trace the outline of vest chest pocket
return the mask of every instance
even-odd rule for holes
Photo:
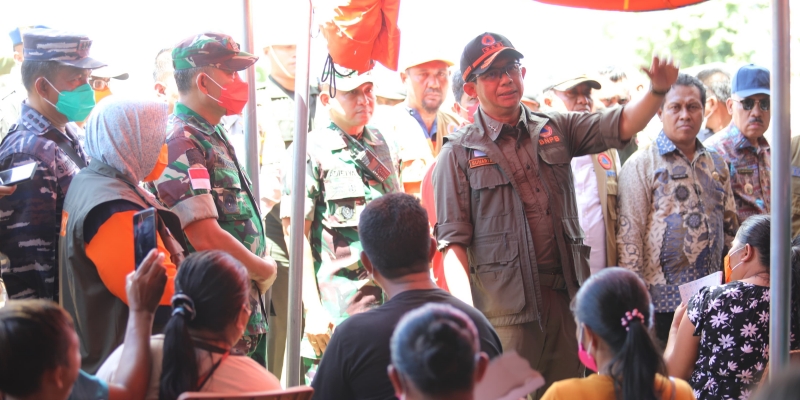
[[[327,169],[323,179],[323,197],[327,208],[326,213],[326,223],[331,227],[356,227],[361,213],[366,204],[364,183],[360,175],[354,166],[346,164]]]
[[[591,247],[584,244],[583,241],[585,236],[580,226],[578,218],[564,218],[563,223],[564,233],[567,240],[567,244],[573,267],[574,265],[575,275],[580,285],[590,276],[591,272],[589,265],[589,260],[591,251]]]
[[[213,171],[212,194],[221,221],[245,220],[252,217],[253,212],[246,197],[247,191],[242,189],[242,183],[236,170],[218,166]]]
[[[569,194],[574,191],[573,186],[573,181],[570,164],[571,158],[566,149],[548,148],[543,149],[539,148],[539,156],[549,168],[542,168],[542,178],[546,179],[544,170],[549,169],[554,181],[562,193]],[[547,184],[546,180],[543,184]]]
[[[607,207],[609,216],[611,219],[616,221],[618,219],[617,212],[617,205],[618,183],[616,179],[613,180],[609,177],[607,177],[606,185],[607,193]]]
[[[518,313],[523,309],[526,303],[519,256],[519,249],[517,241],[509,239],[503,235],[501,240],[484,241],[473,244],[470,250],[471,263],[473,267],[471,272],[473,301],[476,308],[483,312],[488,318]]]
[[[477,219],[497,217],[510,214],[514,206],[513,198],[514,194],[512,185],[508,177],[506,177],[496,165],[486,165],[469,169],[468,177],[472,191],[473,201],[477,204],[472,208],[477,210]]]

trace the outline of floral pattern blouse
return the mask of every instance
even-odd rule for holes
[[[735,281],[724,285],[703,288],[690,299],[687,310],[688,317],[695,327],[694,335],[701,337],[698,350],[698,358],[689,382],[698,400],[725,399],[747,400],[755,387],[759,383],[769,359],[769,318],[770,296],[769,287],[759,286],[739,281]],[[791,339],[791,349],[799,348],[793,333]],[[797,312],[796,305],[792,311],[794,328]]]

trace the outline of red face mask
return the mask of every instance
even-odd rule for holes
[[[475,104],[474,104],[467,109],[468,117],[468,119],[470,123],[474,123],[474,114],[477,110],[479,108],[480,104],[479,102],[475,102]]]
[[[218,104],[226,110],[226,115],[235,115],[241,113],[249,98],[249,88],[248,83],[240,80],[235,80],[223,87],[206,74],[207,78],[221,89],[221,93],[218,99],[208,94],[207,95],[218,102]]]

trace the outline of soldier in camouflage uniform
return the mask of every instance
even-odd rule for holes
[[[263,50],[270,67],[270,73],[265,81],[256,90],[258,120],[262,137],[260,156],[261,163],[260,192],[265,220],[265,232],[270,251],[278,266],[278,276],[272,288],[272,303],[275,314],[269,321],[270,331],[268,345],[268,369],[280,379],[284,362],[288,316],[288,287],[289,263],[287,245],[283,236],[283,230],[280,218],[280,200],[283,187],[282,179],[281,162],[287,154],[285,149],[292,143],[294,137],[296,108],[294,100],[296,41],[297,35],[291,35],[291,29],[279,25],[274,28],[270,27]],[[319,90],[313,85],[309,91],[309,132],[314,129],[314,118]]]
[[[366,311],[383,303],[383,293],[370,278],[360,262],[361,247],[357,229],[360,213],[370,201],[384,194],[403,191],[396,170],[397,161],[380,132],[367,126],[376,105],[371,73],[337,77],[335,98],[329,95],[330,87],[322,87],[320,96],[321,104],[327,109],[332,124],[309,133],[308,142],[306,177],[304,199],[306,254],[304,258],[303,299],[306,312],[305,333],[301,347],[301,354],[309,382],[329,340],[332,329],[351,315]],[[291,173],[284,176],[285,187],[282,202],[285,206],[291,204]],[[281,209],[282,222],[288,233],[290,210],[288,206]],[[292,170],[284,166],[284,171]]]
[[[252,66],[258,58],[239,50],[239,46],[226,34],[204,33],[187,38],[176,45],[172,52],[175,77],[180,98],[169,118],[167,140],[169,151],[169,164],[162,176],[153,183],[159,198],[179,217],[191,251],[212,250],[224,250],[244,264],[253,280],[250,303],[252,313],[244,336],[237,347],[265,366],[267,329],[265,308],[261,296],[275,280],[276,263],[268,256],[260,213],[251,189],[251,181],[238,162],[234,150],[220,121],[223,116],[240,113],[247,101],[247,84],[241,80],[238,72]]]
[[[88,81],[91,69],[106,65],[89,57],[91,41],[88,37],[49,29],[27,30],[23,36],[24,57],[21,72],[28,99],[22,104],[20,116],[0,145],[0,171],[36,161],[38,166],[32,179],[18,184],[15,193],[0,199],[0,252],[6,255],[10,261],[2,266],[2,276],[10,299],[33,298],[44,298],[58,301],[58,241],[61,225],[63,202],[72,179],[86,163],[86,158],[76,136],[77,128],[71,121],[84,120],[94,106],[94,96]]]

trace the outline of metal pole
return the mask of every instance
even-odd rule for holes
[[[292,168],[293,179],[292,183],[290,236],[289,251],[290,268],[289,272],[287,346],[287,387],[299,386],[301,382],[300,344],[302,333],[302,318],[303,314],[302,299],[302,287],[304,232],[305,221],[304,214],[304,203],[306,168],[306,157],[309,110],[309,86],[310,36],[312,12],[311,0],[301,0],[307,3],[302,24],[302,35],[297,43],[297,56],[295,80],[295,99],[296,107],[295,130],[293,145],[294,149]]]
[[[248,101],[246,105],[242,116],[244,124],[245,136],[245,169],[252,182],[251,189],[256,207],[260,199],[260,183],[259,176],[260,172],[259,153],[259,145],[258,128],[256,114],[256,88],[255,65],[245,70],[245,79],[248,84]],[[252,8],[252,4],[251,0],[243,0],[243,51],[254,54],[254,50]],[[264,305],[266,310],[270,310],[271,298],[271,288],[263,296]],[[269,314],[263,317],[269,319]]]
[[[771,271],[770,286],[771,290],[770,319],[769,375],[771,379],[776,377],[788,366],[790,345],[790,245],[791,197],[790,154],[790,37],[789,0],[772,0],[773,24],[773,62],[771,84],[771,101],[773,105],[771,126],[773,135],[771,149],[772,174],[771,213]]]

